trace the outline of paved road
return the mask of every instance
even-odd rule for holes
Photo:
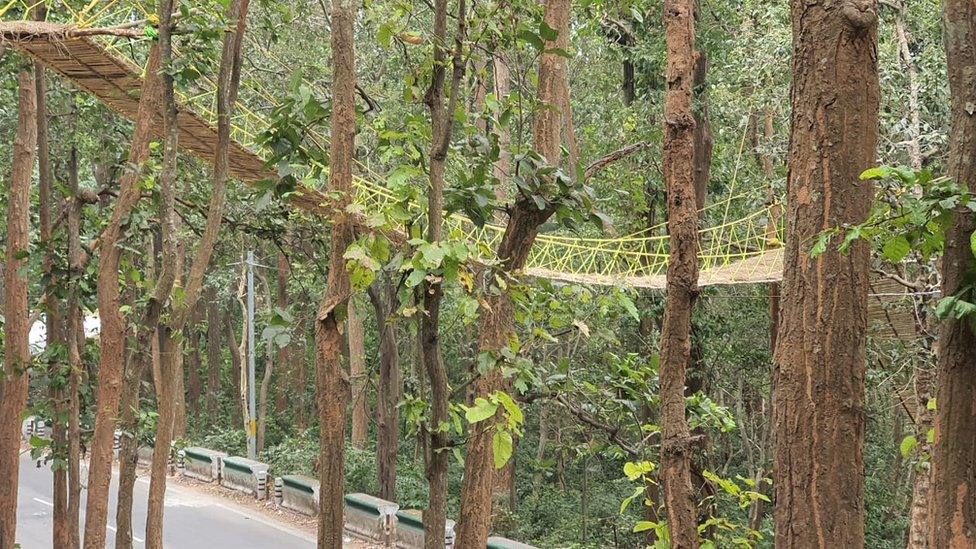
[[[166,548],[181,549],[230,549],[253,548],[292,549],[316,547],[313,536],[276,521],[257,512],[202,492],[170,483],[166,493],[164,543]],[[52,475],[47,465],[37,469],[27,454],[22,456],[20,462],[17,538],[23,549],[43,549],[52,547]],[[133,516],[135,548],[143,548],[148,486],[148,478],[138,477],[135,487]],[[107,547],[114,547],[117,475],[113,475],[109,517]],[[81,509],[84,515],[84,500]],[[83,491],[83,499],[88,495]]]

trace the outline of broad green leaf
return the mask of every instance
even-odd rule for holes
[[[480,397],[475,400],[475,405],[471,407],[466,408],[465,413],[465,417],[468,422],[473,424],[483,421],[492,417],[496,414],[498,406],[495,404],[483,398]]]
[[[513,442],[512,435],[507,431],[497,431],[493,438],[493,453],[495,468],[500,469],[504,467],[511,457],[513,452]]]
[[[909,242],[904,236],[900,235],[886,241],[882,250],[885,257],[887,259],[893,263],[899,263],[907,256],[911,249]]]
[[[524,417],[523,413],[518,405],[510,395],[501,391],[495,393],[496,399],[500,402],[505,409],[511,419],[520,424],[524,422]]]

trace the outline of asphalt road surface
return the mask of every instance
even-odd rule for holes
[[[169,483],[166,490],[164,544],[167,549],[222,549],[263,548],[282,549],[313,548],[316,544],[313,536],[258,512],[206,493]],[[47,465],[38,468],[25,453],[20,460],[17,540],[23,549],[43,549],[52,547],[52,492],[52,473]],[[133,517],[134,548],[144,547],[145,520],[147,508],[148,477],[139,476],[135,485]],[[114,547],[117,480],[117,474],[113,472],[108,528],[107,547]],[[87,491],[82,491],[82,516]]]

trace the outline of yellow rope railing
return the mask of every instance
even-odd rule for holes
[[[627,283],[639,286],[661,287],[668,262],[669,242],[662,224],[626,236],[607,238],[544,234],[538,237],[527,263],[528,272],[557,279],[600,283]],[[748,199],[748,193],[734,195],[731,191],[728,197],[703,209],[703,218],[721,210],[723,222],[699,231],[699,248],[702,276],[705,283],[735,283],[772,280],[780,277],[781,263],[766,260],[766,255],[779,257],[773,249],[779,244],[769,242],[767,232],[770,207],[765,206],[740,219],[728,220],[733,201]],[[67,0],[45,0],[49,20],[73,25],[79,28],[109,27],[153,18],[142,3],[130,0],[92,0],[87,3]],[[258,136],[268,126],[266,118],[254,109],[252,102],[271,106],[279,103],[266,82],[256,75],[246,74],[241,83],[240,101],[233,119],[232,137],[245,147],[254,147]],[[385,177],[363,164],[359,164],[361,176],[356,176],[357,202],[367,211],[380,211],[394,204],[398,198],[381,184]],[[479,227],[463,216],[454,214],[447,219],[448,234],[460,234],[469,241],[475,243],[485,256],[493,255],[505,227],[489,224]],[[215,123],[216,82],[204,69],[201,77],[190,89],[182,90],[179,99],[184,108],[191,109],[211,124]],[[132,60],[133,45],[149,41],[144,38],[124,41],[104,39],[99,42],[115,56]],[[0,7],[0,18],[13,11],[28,19],[37,0],[12,0]],[[268,59],[284,68],[289,66],[253,39],[247,45],[262,59]],[[745,138],[745,128],[734,172],[732,190],[738,179]],[[327,140],[312,129],[310,141],[317,147],[327,147]]]

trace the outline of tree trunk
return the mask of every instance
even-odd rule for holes
[[[207,374],[206,407],[211,426],[217,423],[219,411],[218,406],[218,398],[220,391],[220,378],[222,362],[221,339],[222,320],[217,295],[216,289],[207,288]]]
[[[119,482],[117,496],[115,549],[129,549],[133,548],[132,508],[137,465],[137,453],[139,442],[137,435],[138,425],[138,413],[141,406],[140,399],[141,387],[147,361],[153,360],[155,353],[147,353],[138,350],[130,352],[125,374],[119,424],[122,434],[119,455]],[[156,348],[155,341],[151,347]],[[153,367],[154,372],[159,368]]]
[[[114,436],[121,397],[125,330],[125,320],[120,311],[120,290],[118,276],[121,251],[119,245],[124,235],[124,226],[141,193],[140,186],[144,164],[148,156],[151,137],[153,116],[160,108],[161,87],[159,76],[159,47],[154,45],[150,55],[130,147],[128,166],[120,181],[120,192],[109,223],[100,238],[99,269],[97,288],[100,322],[100,335],[101,347],[94,434],[91,446],[84,543],[86,549],[104,549],[105,543]]]
[[[774,360],[775,498],[775,546],[780,547],[860,547],[864,545],[864,473],[863,450],[865,423],[865,354],[870,252],[865,242],[855,244],[848,253],[840,253],[835,246],[816,258],[810,258],[811,242],[825,229],[864,221],[873,201],[873,186],[859,180],[859,173],[874,165],[878,135],[879,88],[876,47],[877,12],[875,3],[793,0],[792,9],[794,53],[787,237],[782,288],[780,328]]]
[[[449,380],[442,353],[439,334],[440,309],[443,298],[443,285],[426,281],[420,286],[425,314],[421,318],[420,342],[424,365],[431,386],[431,407],[428,425],[428,459],[426,473],[429,489],[428,505],[423,514],[426,549],[444,548],[448,490],[449,442],[448,432],[450,397]],[[466,1],[458,0],[458,26],[453,55],[452,89],[449,99],[445,102],[445,85],[448,62],[447,16],[448,0],[434,0],[434,55],[432,80],[424,99],[431,115],[432,137],[430,163],[427,220],[427,242],[440,245],[443,237],[444,190],[446,162],[452,135],[455,108],[465,67],[462,48],[466,25]]]
[[[665,23],[667,47],[667,87],[665,104],[664,175],[667,190],[668,224],[671,245],[667,276],[667,292],[661,339],[660,387],[662,432],[660,477],[663,489],[672,546],[698,548],[696,503],[691,481],[691,463],[692,441],[686,417],[685,402],[686,371],[692,362],[691,315],[698,291],[698,250],[696,174],[696,122],[692,110],[693,86],[695,69],[694,2],[690,0],[667,0],[665,4]]]
[[[225,31],[217,86],[218,104],[218,138],[214,162],[214,182],[203,234],[188,275],[183,300],[174,306],[166,322],[158,328],[162,374],[157,380],[157,400],[159,415],[150,480],[146,538],[147,548],[163,549],[163,520],[168,456],[174,436],[185,434],[185,393],[183,389],[183,341],[180,336],[196,307],[221,226],[229,174],[229,160],[231,120],[239,82],[243,36],[250,0],[234,0],[228,7],[228,19],[237,23]],[[164,75],[164,127],[167,136],[161,180],[176,175],[177,114],[170,75]],[[167,66],[170,58],[171,17],[173,0],[165,0],[161,4],[159,40],[161,45],[163,66]],[[174,233],[168,246],[164,223],[164,270],[170,262],[166,259],[169,255],[175,260],[180,251]],[[168,203],[166,215],[172,219],[176,205],[164,194]],[[170,184],[169,192],[174,192],[175,181]],[[160,213],[161,222],[166,218]]]
[[[558,33],[556,40],[545,43],[548,52],[540,56],[538,95],[540,103],[549,107],[539,109],[533,121],[533,131],[536,151],[554,167],[561,163],[560,140],[565,124],[563,109],[569,101],[561,96],[568,90],[566,58],[550,50],[567,50],[569,45],[571,1],[567,0],[549,0],[545,5],[544,22]],[[492,442],[495,426],[493,421],[485,421],[470,426],[461,499],[461,510],[456,545],[463,549],[484,547],[491,527],[492,493],[495,478]],[[547,221],[555,211],[551,206],[541,210],[529,199],[521,196],[510,208],[509,221],[496,254],[501,262],[497,276],[504,277],[521,269],[524,265],[541,225]],[[492,353],[498,360],[501,356],[501,350],[510,343],[515,331],[514,307],[507,291],[499,289],[497,293],[488,295],[480,320],[479,335],[479,351]],[[475,381],[475,394],[485,398],[505,386],[505,380],[498,365]]]
[[[297,400],[291,391],[292,385],[304,386],[294,381],[294,372],[291,367],[293,342],[278,350],[278,361],[275,406],[276,412],[280,415],[287,413],[289,401]],[[276,306],[283,310],[288,310],[289,306],[288,285],[290,274],[290,266],[287,258],[283,252],[278,254],[277,264],[276,297]],[[299,327],[296,323],[292,328],[292,341],[297,341],[299,333]]]
[[[347,333],[352,399],[352,415],[351,444],[358,449],[364,449],[367,443],[369,419],[369,409],[367,397],[367,375],[365,365],[365,348],[363,319],[354,301],[350,300],[348,307],[348,326]]]
[[[201,377],[202,359],[200,350],[201,344],[201,332],[197,329],[203,316],[201,302],[194,309],[193,317],[190,323],[184,331],[184,338],[189,342],[189,366],[187,370],[187,404],[196,419],[200,419],[200,398],[202,394],[202,381]]]
[[[232,400],[236,416],[241,416],[243,411],[242,390],[243,358],[243,354],[237,338],[234,316],[229,311],[225,318],[232,369],[232,382],[231,386]]]
[[[377,399],[377,466],[380,497],[385,500],[396,501],[397,457],[399,446],[399,412],[398,406],[401,395],[402,380],[396,328],[390,321],[396,301],[396,291],[387,274],[383,273],[380,277],[369,289],[369,294],[379,331],[379,349],[380,371]]]
[[[976,418],[976,357],[972,351],[976,343],[976,336],[969,318],[961,320],[950,318],[942,321],[939,341],[937,410],[930,501],[930,546],[934,548],[970,548],[976,546]],[[949,179],[967,185],[970,191],[976,190],[976,60],[976,7],[971,0],[947,0],[943,3],[945,36],[953,118],[949,144]],[[974,263],[969,237],[976,227],[976,217],[968,210],[956,212],[955,224],[947,236],[942,267],[942,296],[955,296],[967,286]]]
[[[182,275],[182,268],[178,263],[179,245],[176,231],[175,208],[178,144],[177,109],[172,75],[167,73],[172,61],[172,14],[175,0],[162,0],[159,4],[159,40],[162,93],[163,133],[164,139],[162,167],[158,178],[160,187],[159,220],[162,236],[161,274],[157,284],[157,291],[168,285],[170,289],[159,292],[159,305],[166,302],[173,285]],[[166,479],[177,406],[177,388],[178,362],[181,358],[181,346],[170,326],[164,322],[156,324],[156,336],[159,342],[160,368],[154,377],[158,417],[152,457],[146,526],[146,548],[163,549],[163,519]]]
[[[51,213],[51,209],[55,201],[52,195],[53,189],[47,107],[47,84],[43,65],[35,60],[34,70],[36,101],[37,153],[39,184],[39,238],[47,247],[43,260],[43,271],[51,286],[59,284],[58,277],[54,271],[55,251]],[[48,368],[50,379],[50,396],[54,412],[52,441],[55,455],[67,460],[66,421],[60,419],[67,416],[66,397],[67,380],[63,376],[63,363],[53,358]],[[55,547],[70,547],[71,538],[68,523],[68,481],[66,468],[52,468],[53,480],[53,542]],[[64,321],[59,300],[49,294],[45,304],[46,344],[48,349],[63,348],[66,342]],[[37,6],[35,10],[35,18],[43,22],[45,15],[44,6]]]
[[[918,466],[915,472],[910,513],[908,549],[927,549],[930,528],[929,515],[929,494],[931,483],[931,472],[929,467]],[[934,386],[932,377],[934,372],[921,365],[916,372],[915,387],[917,403],[915,434],[922,453],[931,455],[931,446],[927,441],[928,432],[933,427],[934,411],[929,409],[928,403],[933,394]]]
[[[81,245],[81,215],[82,203],[78,196],[79,178],[76,148],[73,144],[69,154],[68,167],[68,180],[70,199],[67,216],[68,230],[68,276],[69,280],[66,315],[68,320],[67,331],[69,373],[68,402],[68,458],[67,462],[68,474],[68,530],[71,536],[67,548],[74,549],[80,548],[80,511],[81,489],[80,466],[81,444],[80,413],[80,377],[83,370],[81,352],[85,343],[82,314],[79,304],[79,280],[84,268],[82,264],[84,260]]]
[[[315,325],[317,397],[320,431],[319,479],[321,484],[318,524],[318,549],[341,549],[343,542],[344,451],[347,407],[350,399],[349,375],[342,366],[342,348],[341,323],[351,291],[350,282],[343,255],[354,239],[354,227],[344,215],[334,221],[327,288],[317,315]],[[354,32],[358,3],[354,0],[333,0],[330,14],[332,55],[334,76],[329,191],[339,196],[337,211],[342,211],[352,199],[352,169],[355,150],[356,116],[356,81]]]
[[[699,210],[704,207],[708,197],[708,187],[710,180],[710,172],[714,140],[711,131],[707,96],[704,92],[708,66],[707,56],[701,52],[696,52],[694,64],[692,96],[695,102],[693,113],[695,121],[694,131],[694,150],[693,155],[694,185],[696,201],[696,205]]]
[[[7,211],[6,256],[4,274],[4,351],[3,376],[0,380],[0,549],[12,549],[16,540],[20,436],[21,419],[28,397],[28,370],[31,364],[29,341],[28,277],[19,271],[27,268],[26,254],[29,250],[31,180],[37,143],[36,98],[33,75],[29,67],[21,67],[18,80],[18,121],[10,183],[7,190],[8,202]]]
[[[259,390],[258,399],[258,408],[257,412],[258,416],[256,439],[256,452],[260,454],[265,449],[268,417],[268,394],[271,380],[275,367],[273,342],[267,341],[266,352],[265,368]]]

